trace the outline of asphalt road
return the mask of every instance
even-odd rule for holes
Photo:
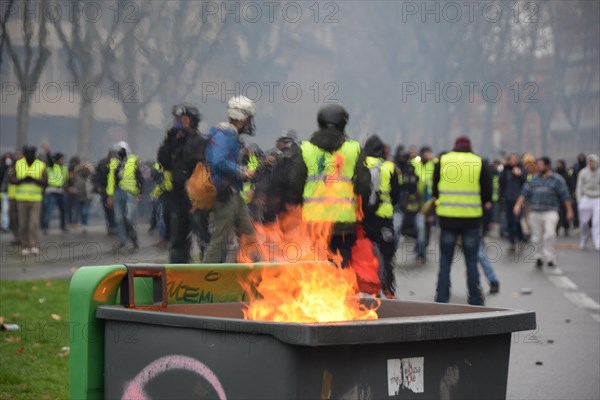
[[[500,282],[500,294],[486,296],[486,306],[536,311],[538,328],[534,331],[513,333],[508,388],[508,399],[600,399],[600,253],[593,250],[581,251],[576,248],[577,238],[572,236],[568,238],[559,238],[558,246],[559,268],[538,270],[529,256],[532,249],[526,247],[516,252],[509,252],[503,239],[488,239],[488,253]],[[100,226],[91,227],[86,234],[75,232],[65,235],[55,231],[44,237],[41,254],[37,256],[21,256],[16,247],[9,245],[10,235],[0,234],[0,280],[69,278],[79,266],[117,264],[132,262],[167,262],[167,250],[151,246],[158,237],[147,234],[147,225],[139,225],[140,249],[137,253],[117,251],[115,237],[107,237]],[[428,249],[428,262],[424,265],[415,264],[411,242],[403,243],[397,255],[396,279],[399,299],[432,302],[435,288],[438,254],[435,238]],[[466,284],[464,262],[460,258],[452,267],[452,303],[466,303]],[[488,291],[487,282],[482,277],[482,286]]]

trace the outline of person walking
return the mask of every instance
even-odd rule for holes
[[[385,159],[385,145],[377,134],[366,139],[361,160],[370,173],[371,181],[370,195],[362,200],[364,215],[362,223],[367,237],[377,246],[383,259],[383,263],[380,267],[379,272],[383,295],[388,298],[395,298],[395,281],[393,271],[393,259],[396,249],[394,238],[393,217],[393,204],[398,203],[399,193],[399,186],[398,177],[394,163]]]
[[[39,254],[40,238],[40,221],[41,205],[43,198],[43,189],[47,182],[47,175],[45,163],[38,159],[36,155],[37,150],[35,146],[25,146],[23,149],[23,157],[16,162],[15,166],[14,175],[10,177],[11,182],[17,185],[15,195],[18,207],[19,235],[19,240],[22,247],[22,255]]]
[[[562,177],[552,171],[551,160],[547,157],[541,157],[536,161],[538,173],[528,182],[523,187],[520,195],[513,209],[514,216],[520,214],[522,207],[526,202],[529,206],[529,224],[531,231],[531,240],[534,247],[534,256],[537,268],[542,268],[545,261],[550,268],[556,266],[557,260],[555,252],[556,229],[559,219],[560,204],[563,203],[566,209],[566,220],[570,222],[573,218],[571,199],[567,185]]]
[[[51,154],[50,149],[48,145],[42,145],[45,153],[47,162],[47,167],[48,183],[45,189],[42,207],[42,231],[45,235],[49,227],[50,220],[54,207],[57,206],[59,210],[60,223],[60,227],[64,234],[68,232],[66,226],[66,218],[65,193],[64,188],[69,177],[68,169],[65,165],[65,156],[61,153]]]
[[[598,167],[599,156],[590,153],[587,158],[588,165],[579,172],[577,180],[576,193],[579,214],[580,228],[580,234],[579,249],[585,249],[589,236],[589,224],[591,219],[592,230],[591,234],[593,243],[596,250],[600,250],[600,171]]]
[[[200,112],[196,107],[189,105],[175,105],[172,110],[174,125],[168,130],[165,138],[158,151],[157,160],[164,170],[163,181],[165,193],[160,197],[164,197],[164,211],[170,231],[170,238],[169,259],[171,263],[188,263],[192,261],[191,254],[192,232],[196,232],[199,237],[201,247],[206,245],[210,239],[208,232],[208,212],[199,210],[191,214],[192,205],[186,190],[186,183],[194,171],[198,163],[205,160],[206,140],[202,138],[198,128],[201,118]]]
[[[254,226],[251,220],[246,203],[241,195],[244,180],[251,180],[256,172],[240,164],[242,145],[238,136],[242,134],[254,135],[255,131],[254,119],[255,115],[254,103],[246,97],[241,95],[230,98],[227,110],[228,122],[224,122],[210,128],[207,137],[209,143],[206,150],[206,159],[210,166],[211,175],[217,191],[217,196],[215,204],[212,210],[214,223],[210,241],[204,256],[204,263],[220,263],[225,262],[227,255],[227,246],[230,235],[235,228],[238,233],[252,237],[254,233]]]
[[[74,213],[74,219],[76,226],[81,227],[82,233],[87,233],[87,229],[89,217],[89,212],[91,204],[91,197],[93,193],[93,186],[92,181],[94,174],[94,169],[91,163],[85,162],[83,163],[79,163],[74,169],[72,175],[72,202],[71,206]]]
[[[115,219],[114,208],[108,206],[108,197],[106,190],[108,182],[109,169],[110,160],[116,156],[114,150],[110,149],[106,157],[102,158],[97,164],[94,182],[95,184],[95,192],[99,194],[103,209],[106,229],[109,236],[114,236],[117,232],[117,227]]]
[[[359,142],[346,138],[345,129],[349,119],[349,115],[345,108],[337,104],[330,104],[322,107],[318,112],[317,119],[319,129],[313,134],[310,140],[301,143],[301,153],[294,155],[289,173],[290,179],[290,193],[295,200],[303,204],[302,217],[309,225],[314,224],[321,227],[323,223],[332,223],[332,228],[329,249],[332,253],[341,255],[341,267],[346,267],[351,258],[351,251],[356,240],[357,206],[356,195],[368,195],[369,187],[360,180],[355,180],[361,149]]]
[[[484,305],[484,299],[480,285],[479,271],[477,267],[479,250],[481,245],[480,225],[483,214],[483,209],[491,210],[492,182],[487,168],[483,165],[482,158],[472,152],[470,139],[465,136],[461,136],[456,139],[453,151],[443,154],[434,169],[433,188],[433,196],[441,230],[440,239],[440,262],[435,299],[436,302],[447,303],[450,298],[450,270],[458,237],[462,238],[462,247],[467,269],[468,303],[472,305]]]
[[[520,215],[513,215],[514,206],[520,194],[522,188],[526,180],[527,174],[519,163],[518,155],[515,153],[510,153],[499,178],[499,196],[502,200],[505,212],[505,216],[507,223],[508,237],[510,244],[510,250],[515,250],[516,243],[522,240],[522,236],[520,222]]]
[[[127,245],[128,239],[130,239],[134,250],[139,248],[136,226],[137,205],[141,189],[142,179],[137,156],[131,152],[129,146],[126,142],[122,141],[115,146],[117,156],[111,160],[107,182],[107,188],[108,202],[109,206],[114,206],[116,220],[118,231],[119,247],[123,248]]]

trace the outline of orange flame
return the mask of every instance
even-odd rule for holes
[[[279,263],[282,267],[264,268],[254,271],[245,282],[241,282],[250,298],[250,302],[244,312],[245,319],[306,323],[377,319],[376,308],[370,309],[361,304],[355,295],[358,291],[357,278],[352,268],[341,269],[341,254],[333,254],[329,249],[329,245],[333,224],[329,222],[307,222],[302,219],[302,207],[296,207],[281,215],[274,223],[262,225],[257,224],[254,237],[242,237],[238,258],[238,262],[251,263],[257,259],[270,262]]]
[[[358,297],[354,296],[357,288],[356,277],[352,269],[340,269],[329,263],[311,263],[309,264],[287,265],[276,268],[265,268],[258,274],[251,275],[251,282],[260,296],[252,299],[244,312],[245,319],[281,322],[311,323],[316,322],[336,322],[343,321],[377,319],[376,309],[370,309],[360,303]]]

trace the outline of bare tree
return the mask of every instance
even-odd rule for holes
[[[22,25],[23,45],[20,49],[14,42],[15,33],[8,30],[8,21],[4,17],[0,22],[3,32],[3,36],[8,55],[12,61],[14,70],[20,87],[20,98],[17,108],[17,126],[16,139],[17,147],[21,147],[28,143],[28,122],[32,96],[36,91],[41,73],[50,55],[50,51],[47,45],[48,32],[47,28],[48,20],[44,12],[29,15],[24,12],[21,21]],[[29,0],[23,0],[21,6],[28,10],[33,2]],[[48,0],[40,0],[39,9],[44,9]],[[39,22],[34,21],[39,17]],[[37,38],[37,44],[34,39]]]
[[[133,148],[138,148],[140,135],[147,115],[149,106],[160,93],[158,100],[165,108],[186,98],[195,87],[201,68],[208,59],[217,42],[223,25],[212,24],[202,15],[200,3],[180,1],[161,4],[149,2],[142,3],[145,8],[141,11],[144,17],[136,27],[126,33],[121,51],[114,52],[109,75],[120,91],[121,106],[127,119],[127,133]],[[158,24],[162,25],[166,29],[156,30]]]
[[[71,3],[73,7],[72,19],[70,23],[70,31],[66,32],[62,20],[57,19],[54,24],[58,36],[67,55],[67,67],[70,73],[80,87],[85,88],[99,85],[105,75],[110,54],[120,45],[115,43],[115,38],[119,21],[111,19],[110,26],[108,32],[103,32],[103,27],[100,21],[93,22],[84,20],[81,10],[84,5],[81,1],[75,1]],[[78,134],[77,154],[84,159],[89,159],[91,155],[91,148],[92,126],[94,119],[94,104],[96,99],[87,95],[85,90],[80,90],[80,104],[77,130]]]
[[[583,111],[591,104],[597,104],[598,92],[598,84],[600,64],[599,60],[600,52],[599,32],[600,28],[598,24],[599,3],[587,1],[573,1],[568,3],[560,2],[552,3],[550,10],[550,23],[552,27],[553,47],[553,77],[558,105],[562,111],[576,141],[580,140],[580,135]]]

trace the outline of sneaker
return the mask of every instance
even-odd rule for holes
[[[555,263],[551,261],[547,263],[547,266],[551,268],[554,268],[555,267]]]
[[[490,283],[490,294],[495,294],[499,293],[499,282],[497,281],[493,281],[491,282]]]
[[[139,245],[137,240],[132,240],[132,246],[134,250],[134,251],[139,249]]]
[[[536,267],[538,268],[542,268],[543,266],[543,262],[541,258],[538,258],[536,261]]]
[[[39,248],[37,247],[33,247],[28,250],[30,250],[30,254],[36,255],[39,254]]]
[[[24,248],[21,250],[21,254],[24,255],[30,255],[31,253],[31,249],[29,248]]]
[[[417,264],[422,265],[423,265],[427,262],[426,261],[425,257],[418,256],[416,259]]]

